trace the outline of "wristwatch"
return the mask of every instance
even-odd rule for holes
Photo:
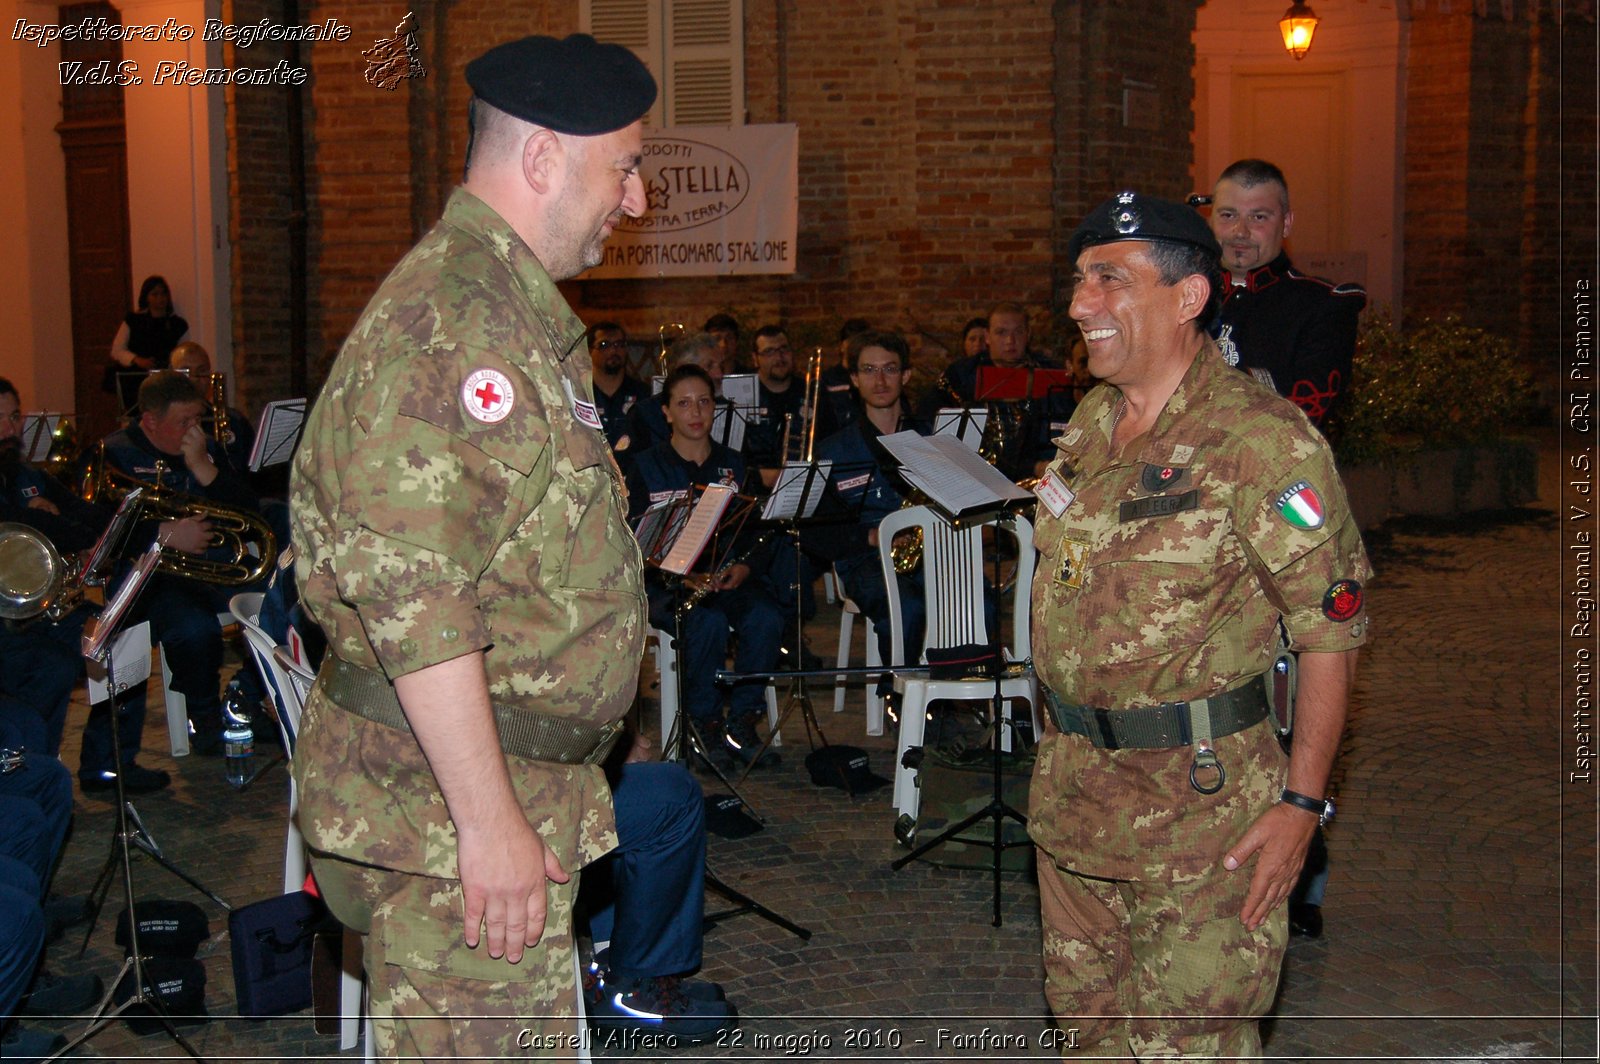
[[[1320,825],[1325,826],[1335,816],[1335,806],[1330,798],[1317,799],[1289,789],[1285,787],[1280,797],[1280,801],[1318,815]]]

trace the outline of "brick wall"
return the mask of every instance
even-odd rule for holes
[[[1552,363],[1562,322],[1561,276],[1591,275],[1595,256],[1593,196],[1573,193],[1595,187],[1593,82],[1595,59],[1594,23],[1568,14],[1563,25],[1548,8],[1536,14],[1518,4],[1508,18],[1498,6],[1480,14],[1462,4],[1447,11],[1436,5],[1418,13],[1411,32],[1406,85],[1404,295],[1408,316],[1457,314],[1470,323],[1516,341],[1532,365],[1541,371]],[[1562,86],[1562,71],[1590,71],[1588,93],[1575,79]]]
[[[265,402],[291,395],[290,260],[288,233],[291,209],[286,89],[229,85],[224,98],[230,132],[228,139],[229,233],[232,252],[231,298],[233,305],[234,404],[254,416]],[[284,19],[281,0],[235,0],[224,10],[224,19],[235,24],[255,23],[264,18],[277,22]],[[231,43],[224,45],[224,63],[231,68],[270,66],[285,54],[276,44],[262,44],[243,51]]]
[[[1062,347],[1071,268],[1063,253],[1072,228],[1091,206],[1124,186],[1179,198],[1190,190],[1194,2],[1069,0],[881,0],[844,5],[745,0],[748,120],[797,123],[800,136],[799,270],[794,276],[574,282],[563,286],[583,317],[618,319],[638,337],[673,319],[696,326],[713,312],[732,311],[748,329],[778,318],[801,340],[831,339],[844,317],[859,316],[907,331],[929,373],[940,367],[962,321],[1002,298],[1027,302],[1045,347]],[[1561,27],[1547,10],[1537,20],[1443,3],[1421,5],[1427,28],[1412,27],[1405,88],[1405,298],[1412,313],[1457,313],[1540,349],[1558,336],[1559,274],[1593,263],[1594,200],[1574,193],[1595,184],[1593,100],[1560,85],[1560,73],[1595,69],[1594,25],[1569,15]],[[532,32],[563,34],[577,28],[577,0],[511,0],[501,5],[327,1],[302,7],[300,22],[338,16],[355,30],[350,46],[308,45],[307,141],[310,224],[310,377],[313,388],[378,282],[437,215],[460,174],[465,150],[465,63],[490,43]],[[236,333],[244,395],[276,399],[284,374],[283,117],[266,93],[232,96]],[[428,75],[386,92],[365,82],[359,48],[390,34],[408,10],[415,12]],[[272,16],[281,0],[233,0],[238,21]],[[1569,236],[1558,248],[1550,233],[1560,211]]]

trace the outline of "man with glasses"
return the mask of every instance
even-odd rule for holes
[[[906,430],[927,434],[926,424],[912,417],[902,400],[903,384],[909,362],[909,345],[897,332],[870,330],[851,337],[845,354],[851,385],[860,398],[854,421],[816,446],[816,458],[833,462],[829,480],[852,512],[859,506],[859,520],[854,528],[831,537],[834,566],[845,591],[875,626],[882,661],[892,661],[888,594],[878,554],[878,525],[888,514],[902,507],[908,488],[898,474],[898,464],[880,442],[880,436]],[[911,661],[921,644],[925,610],[921,575],[899,575],[898,580],[907,659]]]
[[[758,381],[758,406],[746,430],[744,452],[747,464],[752,468],[761,470],[763,480],[769,488],[774,481],[776,470],[784,462],[783,441],[786,420],[791,419],[793,433],[798,434],[803,428],[805,391],[803,380],[796,382],[792,347],[783,327],[768,323],[756,331],[753,349]],[[789,455],[799,456],[800,448],[791,440]]]
[[[620,461],[629,455],[632,444],[629,428],[629,416],[635,405],[649,397],[649,387],[627,374],[627,341],[624,329],[617,322],[605,321],[593,325],[588,331],[588,345],[592,366],[595,402],[606,439]]]

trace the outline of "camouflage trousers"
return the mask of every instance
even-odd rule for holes
[[[1182,886],[1091,878],[1061,868],[1041,849],[1038,862],[1047,999],[1061,1028],[1077,1033],[1063,1044],[1063,1054],[1125,1059],[1176,1057],[1212,1060],[1260,1057],[1258,1021],[1274,1000],[1287,942],[1287,912],[1282,905],[1254,932],[1247,931],[1238,918],[1250,880],[1249,867],[1233,874],[1222,870]]]
[[[318,885],[335,917],[363,936],[375,1056],[381,1061],[478,1059],[507,1060],[574,1059],[583,1032],[579,1030],[571,914],[579,878],[575,872],[567,884],[546,883],[548,912],[544,937],[514,965],[488,957],[484,944],[469,950],[462,941],[463,903],[459,881],[407,874],[314,854],[311,861]]]

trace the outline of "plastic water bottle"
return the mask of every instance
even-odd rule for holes
[[[253,773],[254,743],[251,721],[245,698],[236,681],[230,683],[225,693],[222,706],[225,727],[222,736],[226,778],[234,788],[242,790],[250,781]]]

